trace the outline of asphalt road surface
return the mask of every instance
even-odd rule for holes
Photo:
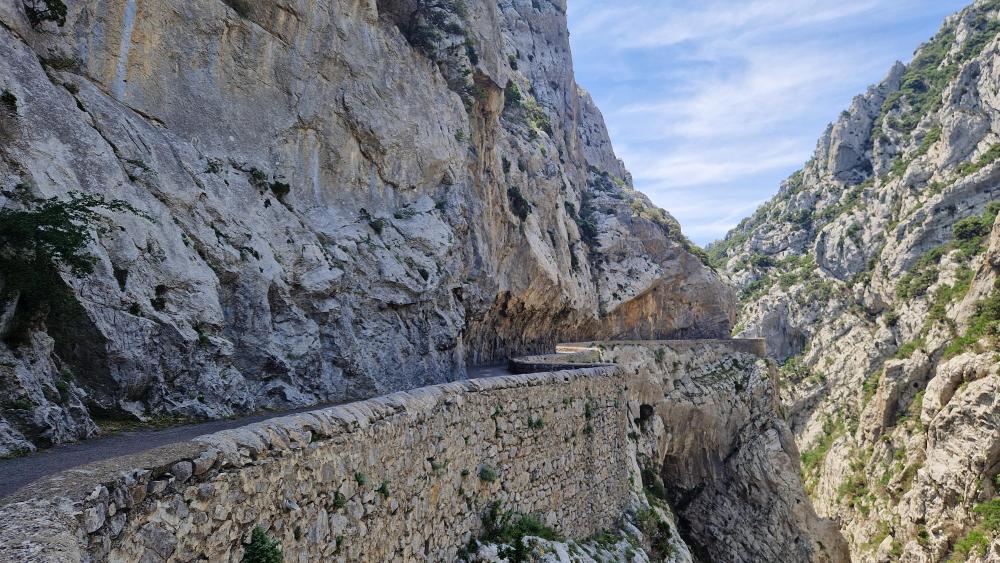
[[[239,418],[214,421],[154,430],[129,431],[75,443],[60,445],[25,456],[0,461],[0,500],[11,495],[21,488],[41,478],[85,464],[121,456],[136,454],[158,447],[190,440],[196,437],[296,413],[317,410],[334,405],[318,405],[300,409],[278,412],[271,412]],[[469,379],[511,375],[505,366],[469,368],[468,375]]]

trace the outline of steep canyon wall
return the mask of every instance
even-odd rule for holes
[[[366,397],[461,378],[467,365],[495,363],[515,354],[549,351],[560,340],[595,338],[707,337],[727,335],[735,313],[734,296],[682,235],[675,220],[631,187],[631,178],[613,151],[599,111],[574,81],[563,0],[419,0],[197,0],[189,1],[67,0],[67,22],[31,25],[22,0],[0,0],[0,87],[6,100],[0,113],[0,206],[22,212],[37,209],[39,197],[69,201],[71,192],[128,203],[134,210],[100,211],[112,229],[88,224],[93,271],[79,276],[62,267],[7,269],[0,278],[0,384],[10,398],[0,403],[0,456],[91,436],[109,419],[200,418]]]

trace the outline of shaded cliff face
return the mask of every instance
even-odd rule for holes
[[[803,488],[798,465],[799,454],[787,424],[781,419],[773,362],[731,348],[724,342],[667,343],[650,342],[642,344],[610,343],[601,346],[600,359],[617,364],[628,375],[629,410],[635,426],[630,438],[635,441],[644,487],[665,490],[665,498],[677,515],[680,534],[698,561],[804,561],[841,563],[849,560],[847,546],[834,521],[818,518]]]
[[[88,251],[96,260],[93,274],[78,277],[63,271],[46,279],[64,299],[18,300],[25,280],[6,279],[0,327],[0,384],[9,399],[0,404],[0,455],[95,433],[94,416],[213,416],[360,397],[461,377],[467,365],[503,360],[508,354],[545,350],[561,339],[727,334],[735,313],[734,296],[690,248],[673,219],[631,188],[631,177],[614,155],[601,115],[573,80],[564,2],[437,2],[324,0],[151,2],[127,0],[69,2],[67,24],[31,26],[19,0],[1,0],[0,5],[0,90],[5,91],[0,168],[4,206],[20,208],[18,193],[64,198],[73,191],[127,201],[138,213],[108,213],[117,228],[97,236]]]
[[[812,161],[783,184],[779,194],[710,251],[741,289],[743,305],[736,333],[767,338],[769,350],[785,363],[781,373],[782,398],[803,456],[803,473],[818,513],[839,519],[857,561],[938,561],[953,557],[975,561],[1000,557],[1000,540],[996,539],[1000,461],[1000,377],[997,249],[1000,235],[996,220],[1000,202],[1000,1],[981,0],[946,21],[940,33],[918,50],[912,64],[894,66],[884,81],[856,99],[820,140]]]

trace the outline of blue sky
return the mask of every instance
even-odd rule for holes
[[[688,237],[703,245],[718,239],[776,192],[780,181],[799,168],[811,155],[824,128],[868,86],[882,79],[895,60],[909,61],[915,48],[935,34],[945,17],[968,4],[967,0],[569,0],[570,31],[577,81],[592,93],[608,124],[616,151],[634,175],[636,186],[679,219]]]

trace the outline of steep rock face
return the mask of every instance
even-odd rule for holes
[[[574,82],[563,2],[272,0],[264,2],[197,0],[186,3],[72,0],[64,27],[46,21],[33,29],[20,0],[0,3],[0,90],[7,93],[0,118],[2,206],[22,210],[28,197],[66,197],[73,191],[126,201],[137,212],[105,213],[116,228],[96,235],[87,252],[95,258],[94,271],[84,277],[50,269],[4,282],[0,382],[8,397],[0,406],[0,455],[94,434],[93,417],[209,417],[365,396],[461,377],[467,365],[500,361],[509,354],[546,349],[559,339],[626,336],[716,335],[728,332],[735,313],[734,296],[694,254],[672,219],[630,188],[630,177],[613,153],[601,115]],[[56,290],[30,301],[21,288],[42,282]]]
[[[748,353],[738,352],[717,343],[693,343],[690,347],[652,342],[643,345],[610,343],[601,346],[600,359],[618,364],[629,375],[629,409],[635,415],[637,454],[645,486],[658,481],[678,518],[681,535],[699,561],[787,561],[848,562],[847,546],[834,521],[818,518],[799,479],[798,454],[791,431],[780,416],[773,364]]]
[[[710,251],[742,290],[743,307],[736,333],[766,338],[770,352],[785,363],[781,371],[782,399],[803,458],[803,475],[819,514],[839,519],[857,561],[939,561],[951,558],[975,560],[997,558],[996,514],[1000,508],[1000,409],[996,395],[1000,383],[998,273],[1000,171],[1000,1],[981,0],[947,21],[939,34],[918,50],[911,65],[894,67],[884,81],[857,99],[821,139],[813,159],[781,186],[779,194]]]

